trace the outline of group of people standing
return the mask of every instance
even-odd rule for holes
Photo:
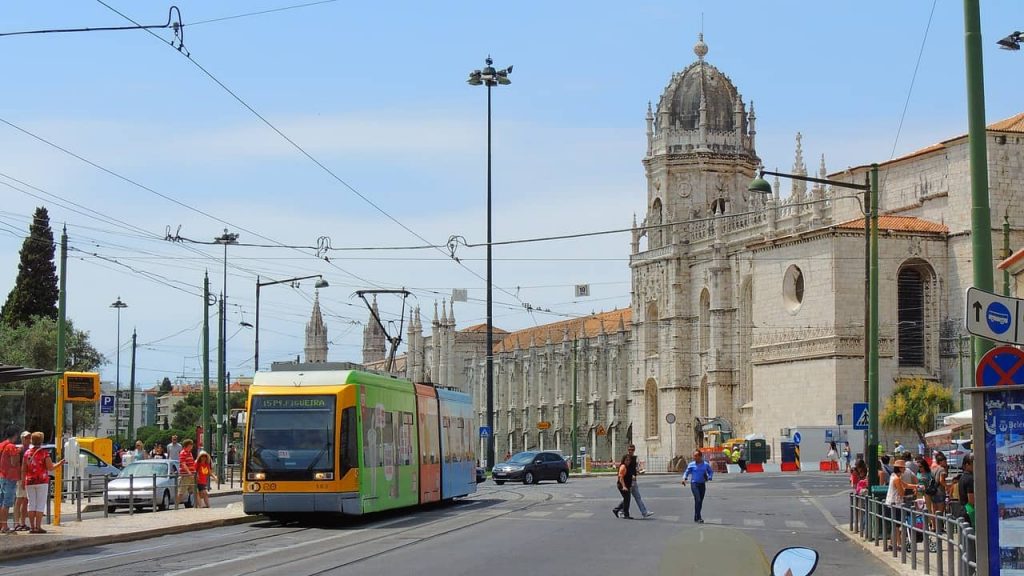
[[[46,532],[41,525],[48,495],[49,481],[49,472],[62,464],[63,460],[52,462],[50,451],[42,446],[44,437],[43,432],[20,431],[18,427],[11,425],[4,430],[4,436],[0,444],[0,534],[7,535],[22,531],[34,534],[42,534]],[[14,510],[13,519],[13,526],[9,524],[10,513],[12,506]]]
[[[166,449],[159,443],[155,443],[153,449],[147,452],[144,443],[138,439],[135,444],[135,450],[127,453],[131,455],[132,461],[151,459],[165,459],[177,461],[179,478],[177,500],[179,504],[185,501],[191,493],[197,495],[196,508],[210,507],[209,495],[210,481],[219,479],[213,472],[212,458],[209,453],[204,450],[199,450],[198,454],[194,454],[195,445],[192,439],[185,439],[182,443],[178,442],[178,436],[173,434]]]

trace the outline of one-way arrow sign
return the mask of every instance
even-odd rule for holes
[[[967,290],[966,299],[966,311],[965,316],[966,328],[969,333],[995,341],[1013,344],[1022,344],[1018,317],[1023,310],[1022,305],[1023,300],[998,295],[972,287]]]

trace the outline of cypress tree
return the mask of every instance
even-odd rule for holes
[[[55,245],[46,207],[38,207],[35,212],[29,235],[25,240],[20,252],[19,269],[15,284],[0,311],[0,322],[11,327],[31,323],[34,315],[56,320],[59,291],[56,267],[54,261]]]

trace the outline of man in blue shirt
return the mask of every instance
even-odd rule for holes
[[[687,466],[683,474],[682,485],[686,486],[688,477],[691,481],[691,491],[695,499],[694,521],[698,523],[704,523],[701,513],[706,490],[706,482],[711,481],[713,474],[712,466],[704,461],[701,451],[695,451],[693,455],[693,460]]]

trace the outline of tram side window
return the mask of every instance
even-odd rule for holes
[[[340,476],[344,476],[350,469],[356,467],[358,462],[357,460],[358,450],[357,415],[355,407],[346,407],[342,413],[341,446],[341,465]]]

